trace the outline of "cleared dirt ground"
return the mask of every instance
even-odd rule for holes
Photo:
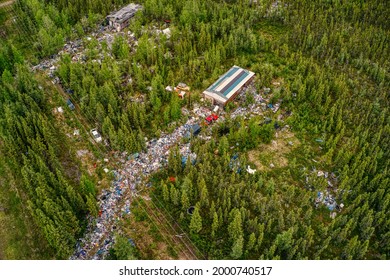
[[[263,144],[254,150],[248,152],[248,157],[251,162],[255,164],[257,169],[261,171],[267,171],[273,168],[279,168],[286,167],[288,163],[288,159],[286,157],[287,154],[300,145],[299,141],[291,131],[287,129],[283,129],[276,132],[274,140],[269,144]],[[275,167],[270,167],[273,165]]]

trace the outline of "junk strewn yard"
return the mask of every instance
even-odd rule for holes
[[[200,133],[204,124],[212,126],[215,122],[220,122],[225,120],[226,111],[218,112],[220,108],[208,107],[194,103],[194,109],[190,111],[185,108],[185,114],[190,118],[187,122],[179,127],[170,134],[164,134],[158,139],[152,139],[146,143],[147,151],[131,155],[123,152],[119,157],[119,161],[123,163],[120,168],[112,171],[106,167],[105,173],[112,172],[114,178],[110,189],[102,192],[98,197],[99,209],[99,214],[97,218],[89,217],[89,221],[86,235],[79,241],[75,252],[71,259],[103,259],[107,256],[109,249],[115,241],[113,232],[117,229],[117,222],[123,217],[131,213],[131,205],[132,197],[138,197],[139,186],[144,185],[149,176],[165,166],[168,161],[169,152],[171,147],[178,144],[183,163],[190,157],[192,161],[196,161],[196,154],[191,153],[189,141],[182,143],[181,139],[195,137]],[[263,115],[268,110],[275,112],[278,111],[267,108],[271,96],[267,95],[268,100],[263,97],[262,93],[256,91],[253,85],[249,85],[243,91],[238,98],[238,104],[243,106],[238,107],[230,114],[232,119],[241,116],[250,118],[256,115]],[[253,170],[249,165],[243,168],[251,175],[262,169],[257,166]],[[210,139],[210,129],[198,136],[206,140]],[[182,83],[175,87],[184,90],[188,90],[188,86]],[[245,101],[248,97],[252,100],[249,104]],[[174,91],[173,87],[167,87],[167,90]],[[241,171],[241,167],[238,166],[236,172]],[[284,139],[281,141],[287,141],[292,139]],[[274,107],[279,108],[280,103]],[[299,142],[293,139],[294,143]]]
[[[148,151],[139,153],[137,156],[128,156],[126,161],[123,165],[120,170],[113,170],[114,179],[109,190],[105,190],[98,196],[99,210],[99,214],[97,218],[89,217],[87,232],[85,236],[79,240],[75,253],[71,257],[71,259],[104,259],[114,241],[113,233],[116,228],[116,223],[123,216],[130,214],[130,210],[131,196],[137,194],[137,186],[141,184],[147,177],[167,164],[168,160],[169,151],[172,146],[179,143],[195,122],[195,120],[191,120],[176,129],[173,133],[164,135],[161,138],[150,140],[147,144]],[[187,159],[189,155],[192,160],[196,159],[196,154],[190,152],[190,143],[180,145],[180,154]]]

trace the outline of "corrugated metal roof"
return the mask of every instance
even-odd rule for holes
[[[108,17],[110,19],[114,19],[118,22],[122,22],[134,16],[134,15],[138,10],[142,9],[142,5],[132,3],[115,12],[111,13]]]
[[[249,76],[249,72],[248,74],[245,70],[241,70],[234,78],[230,79],[229,83],[223,88],[219,91],[225,96],[227,96],[228,93],[243,80],[248,76]]]
[[[210,90],[214,90],[220,86],[225,80],[235,74],[235,72],[239,70],[241,68],[233,66],[230,70],[223,75],[213,84],[207,89]]]
[[[250,71],[237,66],[233,66],[204,92],[204,93],[220,102],[225,102],[250,79],[254,76],[254,73]]]

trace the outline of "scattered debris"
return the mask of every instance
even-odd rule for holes
[[[102,141],[102,137],[101,136],[97,130],[96,127],[94,130],[93,128],[90,132],[93,137],[94,140],[98,143]]]
[[[74,91],[70,89],[66,89],[65,92],[70,95],[74,93]]]
[[[175,88],[175,90],[177,90],[190,91],[190,87],[186,84],[182,82],[180,82]]]
[[[166,37],[168,40],[171,36],[171,32],[170,28],[165,28],[167,29],[163,29],[162,32]]]
[[[186,93],[185,91],[179,91],[181,92],[177,95],[182,99],[183,99]]]
[[[324,205],[331,211],[335,210],[335,209],[337,205],[336,201],[333,195],[327,190],[324,192],[317,191],[317,197],[315,200],[315,206],[317,209],[320,203],[321,203]]]
[[[70,110],[75,110],[75,106],[74,105],[69,98],[68,100],[67,98],[67,103],[66,101],[68,108],[69,106]]]
[[[82,157],[89,153],[89,151],[87,150],[78,150],[76,153],[77,156],[81,158]]]
[[[247,168],[247,172],[250,174],[255,174],[256,172],[256,170],[255,169],[251,169],[251,168],[248,164]]]
[[[241,173],[241,164],[238,157],[238,154],[234,154],[231,158],[230,162],[229,163],[229,167],[231,170],[235,170],[237,174],[238,173]]]
[[[137,196],[136,186],[142,183],[147,177],[167,164],[168,162],[169,151],[172,146],[178,143],[195,123],[193,118],[170,134],[164,134],[158,139],[152,139],[146,143],[147,151],[137,153],[127,157],[127,153],[122,153],[120,156],[128,159],[123,165],[120,170],[113,170],[114,179],[110,190],[103,190],[98,197],[99,209],[99,215],[95,218],[90,216],[86,235],[78,241],[75,252],[70,259],[104,259],[107,255],[111,246],[115,241],[112,233],[116,227],[116,222],[121,216],[130,214],[130,202],[129,195]],[[189,143],[180,145],[180,152],[182,157],[196,159],[196,154],[191,152]],[[123,199],[125,201],[123,206]]]
[[[247,107],[243,107],[241,106],[236,109],[231,114],[231,118],[234,119],[239,116],[248,117],[251,115],[262,115],[265,111],[267,107],[268,99],[264,99],[262,95],[258,93],[253,85],[249,85],[243,92],[242,94],[237,97],[237,101],[240,101],[240,103],[245,104],[248,97],[251,96],[253,97],[251,104]]]

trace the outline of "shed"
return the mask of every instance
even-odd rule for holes
[[[192,135],[192,136],[196,136],[201,132],[201,128],[199,124],[195,124],[191,126],[190,131]]]

